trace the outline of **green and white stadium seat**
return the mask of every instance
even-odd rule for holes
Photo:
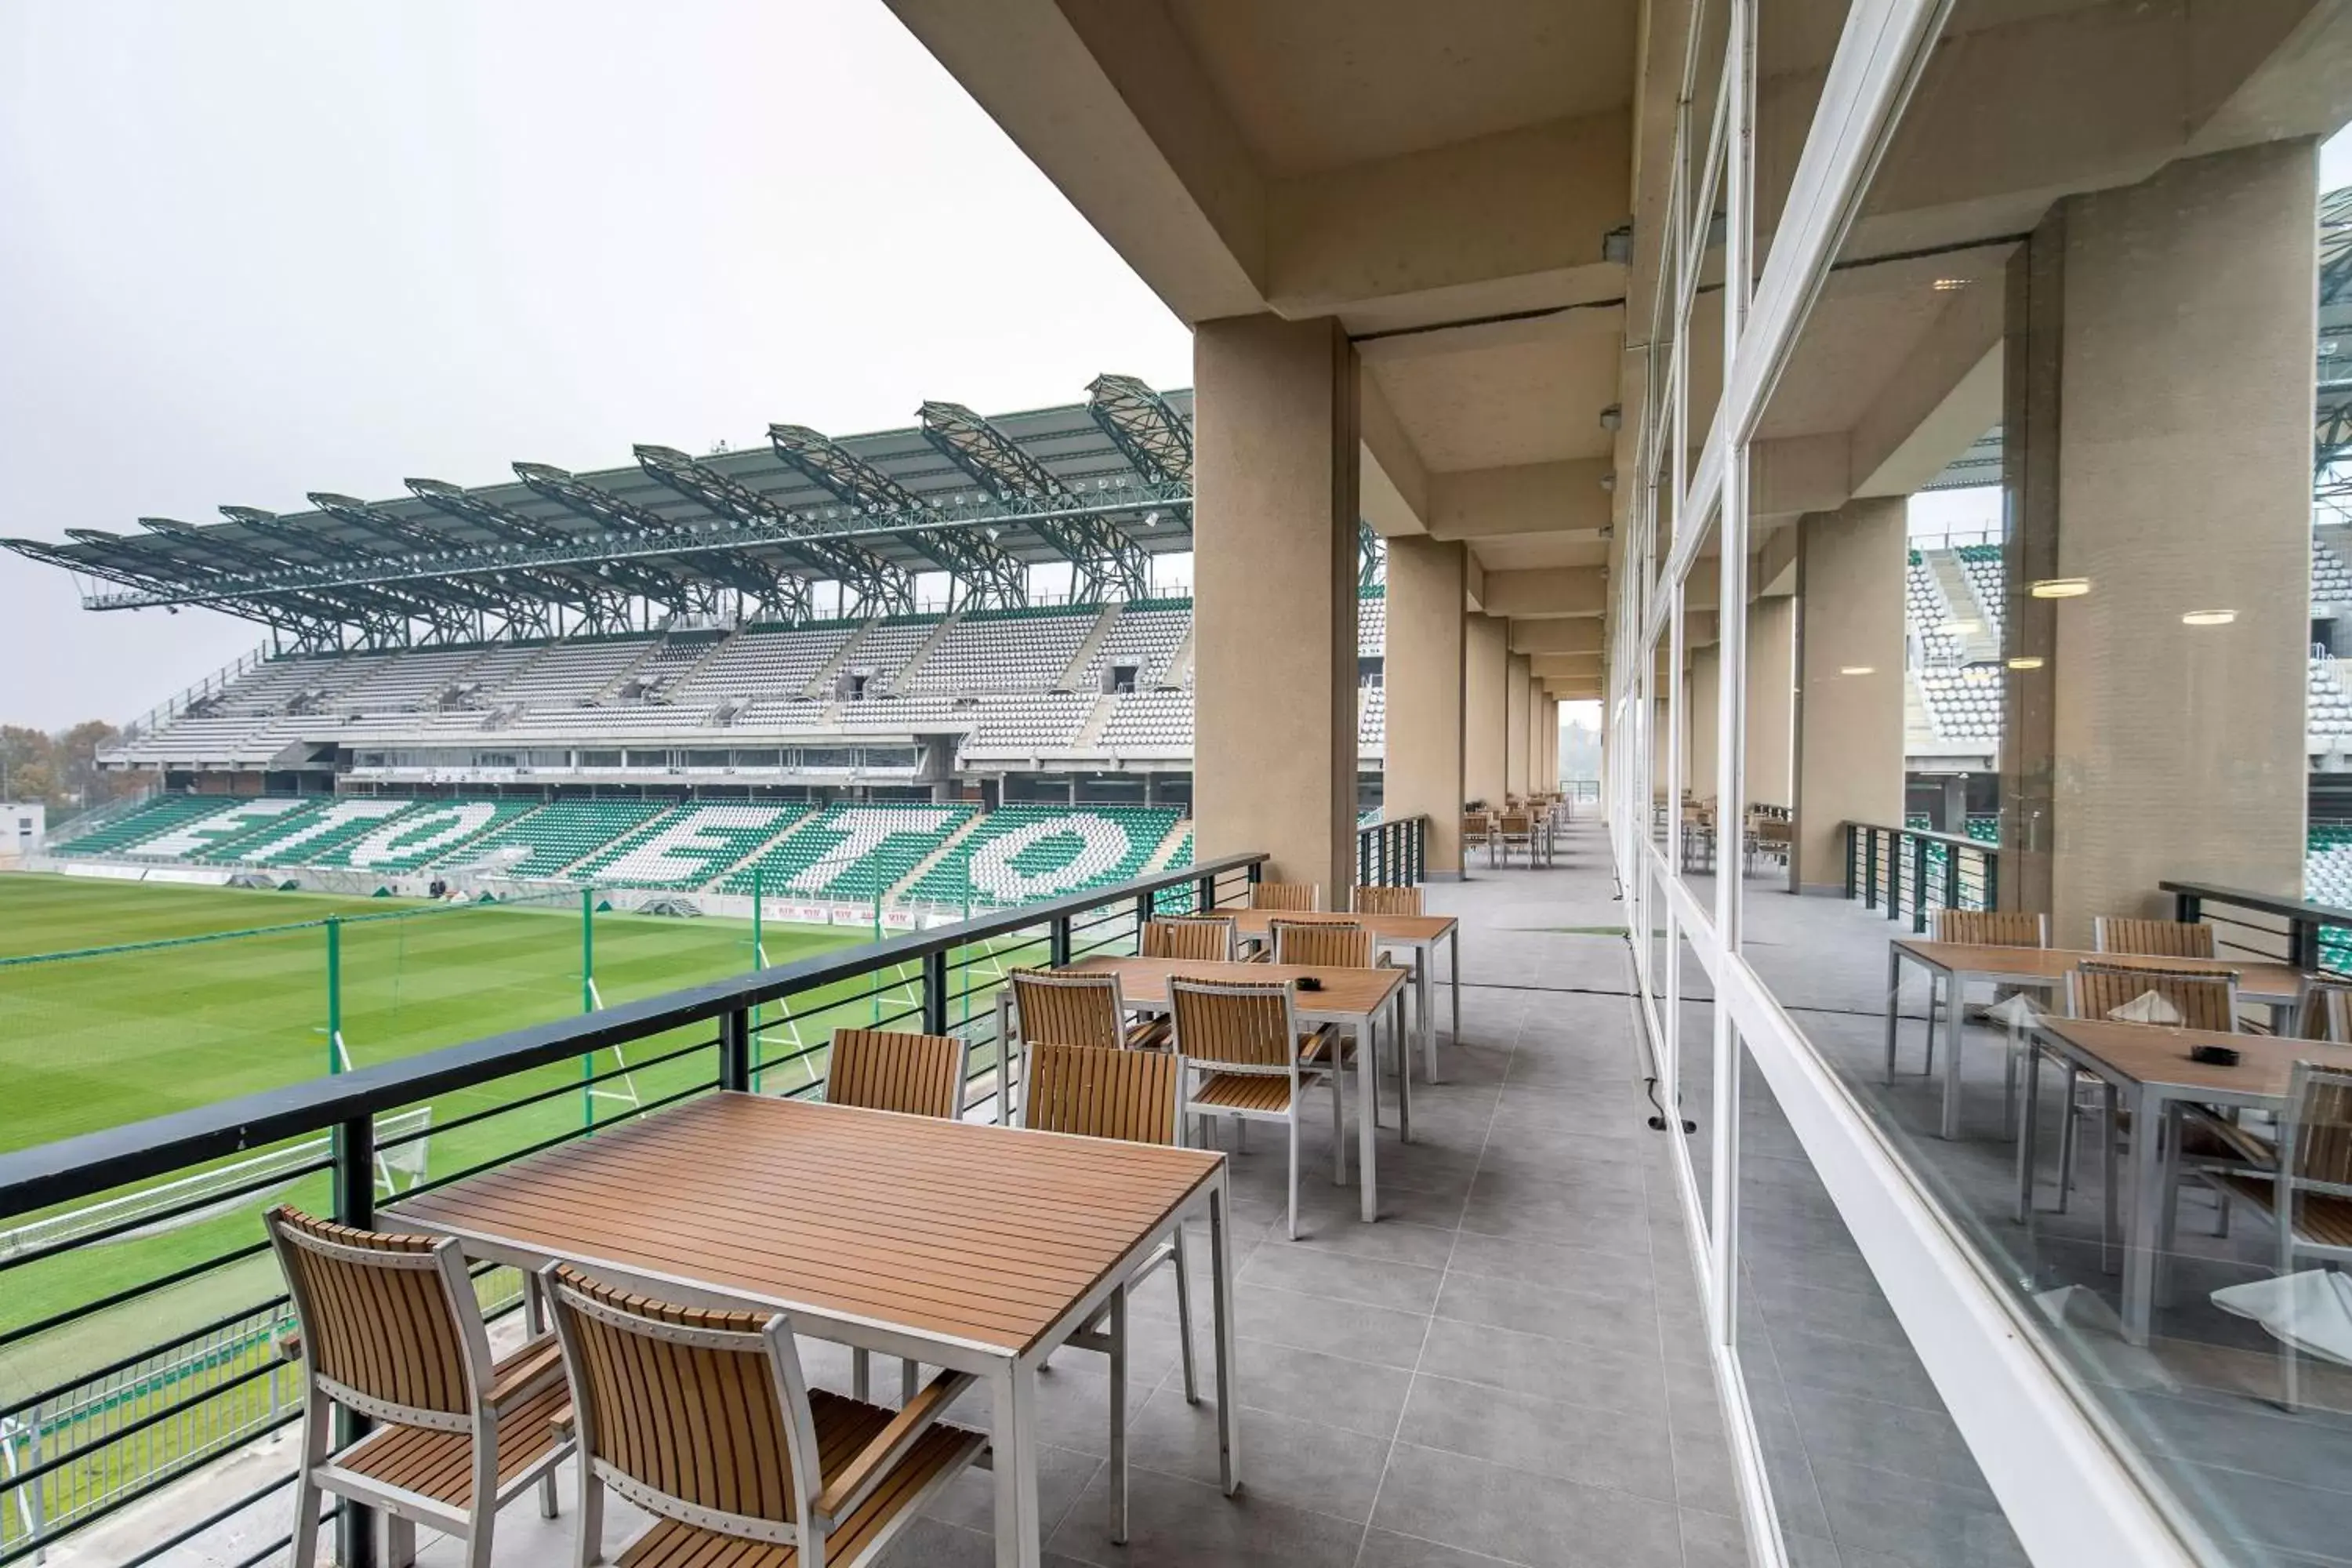
[[[966,897],[967,874],[973,903],[1007,906],[1045,900],[1134,878],[1181,818],[1174,809],[1124,806],[1074,807],[1013,804],[991,814],[926,872],[909,891],[915,899],[954,904]]]
[[[604,852],[668,809],[663,803],[641,801],[563,801],[548,805],[524,817],[508,821],[481,837],[442,853],[432,864],[434,869],[482,868],[521,879],[551,879],[562,875],[571,866]]]
[[[135,853],[135,845],[159,837],[194,820],[207,817],[236,804],[215,797],[175,795],[156,798],[83,835],[50,846],[52,854],[78,858]]]
[[[577,880],[616,886],[672,889],[700,888],[807,816],[808,806],[796,804],[729,805],[690,804],[677,807],[646,830],[579,865],[572,874]]]
[[[975,814],[971,805],[909,803],[838,803],[827,808],[757,860],[739,868],[714,889],[722,893],[749,895],[756,883],[763,897],[867,900],[887,890]]]
[[[415,869],[530,812],[533,804],[526,801],[459,800],[414,803],[411,809],[343,841],[308,862],[312,865],[370,871],[404,872]]]

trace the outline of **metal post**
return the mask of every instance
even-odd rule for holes
[[[1206,914],[1215,907],[1215,879],[1213,876],[1203,876],[1196,879],[1194,913]]]
[[[339,1223],[366,1231],[374,1227],[374,1129],[371,1115],[362,1114],[341,1121],[335,1131],[332,1170],[334,1216]],[[377,1561],[373,1510],[346,1497],[340,1500],[336,1516],[337,1562],[344,1568],[374,1568]],[[372,1424],[367,1416],[340,1402],[334,1406],[336,1451],[341,1452],[365,1436]]]
[[[1844,848],[1844,898],[1850,901],[1856,896],[1856,826],[1849,821],[1843,828]]]
[[[328,916],[325,922],[327,1033],[329,1054],[328,1073],[338,1075],[342,1069],[341,998],[341,922],[339,916]]]
[[[1877,903],[1878,887],[1878,835],[1875,827],[1862,827],[1861,831],[1864,840],[1864,901],[1866,909],[1874,909]]]
[[[1947,845],[1945,858],[1945,880],[1944,901],[1947,908],[1960,908],[1959,884],[1959,871],[1960,853],[1958,847]]]
[[[934,1035],[945,1035],[948,1030],[949,974],[947,951],[941,948],[923,955],[923,1032]]]
[[[1071,961],[1071,923],[1068,915],[1054,917],[1049,922],[1049,967],[1058,968],[1067,965]]]
[[[2182,891],[2175,893],[2176,921],[2181,923],[2196,924],[2200,917],[2201,900],[2198,894]]]
[[[719,1020],[719,1089],[727,1091],[748,1092],[751,1088],[751,1032],[749,1013],[740,1009],[721,1015]]]
[[[1927,927],[1927,854],[1929,842],[1923,837],[1915,837],[1913,840],[1913,869],[1912,873],[1913,915],[1916,931],[1924,932]]]

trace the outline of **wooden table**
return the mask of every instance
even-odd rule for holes
[[[2290,1009],[2300,1000],[2306,975],[2293,965],[2273,963],[2165,958],[2063,949],[2002,947],[1901,938],[1890,942],[1885,1013],[1885,1037],[1888,1081],[1893,1079],[1902,965],[1908,961],[1929,973],[1931,989],[1937,975],[1947,981],[1946,1044],[1940,1136],[1957,1139],[1960,1130],[1962,1021],[1961,990],[1967,983],[1977,981],[2062,993],[2067,973],[2084,962],[2169,969],[2237,973],[2242,1000]]]
[[[999,1568],[1034,1568],[1042,1560],[1036,1373],[1049,1352],[1103,1311],[1115,1292],[1188,1215],[1205,1210],[1211,1228],[1221,1476],[1227,1495],[1239,1486],[1228,1173],[1222,1153],[1043,1133],[740,1094],[715,1094],[597,1133],[387,1208],[386,1222],[458,1237],[467,1255],[533,1270],[559,1258],[672,1301],[785,1311],[795,1332],[973,1373],[991,1388]]]
[[[1452,1040],[1459,1046],[1461,991],[1458,921],[1452,917],[1427,915],[1387,915],[1328,912],[1299,913],[1267,910],[1227,910],[1235,919],[1237,933],[1245,937],[1265,937],[1274,921],[1360,924],[1371,932],[1378,945],[1409,950],[1413,953],[1414,1003],[1423,1039],[1425,1080],[1437,1083],[1436,1034],[1431,1005],[1435,950],[1442,940],[1451,947]]]
[[[2126,1252],[2121,1315],[2126,1340],[2144,1345],[2149,1333],[2170,1170],[2179,1139],[2179,1110],[2184,1104],[2282,1110],[2294,1064],[2305,1060],[2352,1069],[2352,1047],[2292,1038],[2177,1028],[2112,1021],[2045,1017],[2036,1026],[2027,1064],[2023,1121],[2019,1142],[2019,1219],[2024,1221],[2030,1211],[2039,1061],[2045,1051],[2103,1080],[2133,1114],[2130,1226]],[[2193,1062],[2189,1050],[2210,1043],[2238,1050],[2241,1061],[2229,1067]],[[2107,1203],[2116,1202],[2113,1126],[2109,1126],[2105,1154]]]
[[[1374,1135],[1379,1077],[1370,1031],[1379,1014],[1402,999],[1407,972],[1400,968],[1324,968],[1251,963],[1217,963],[1148,957],[1094,955],[1066,967],[1069,972],[1117,973],[1124,1004],[1137,1012],[1163,1014],[1169,1011],[1169,976],[1230,983],[1275,984],[1313,977],[1323,985],[1320,991],[1297,993],[1297,1016],[1303,1024],[1337,1023],[1354,1030],[1360,1041],[1357,1100],[1361,1217],[1369,1224],[1377,1218],[1376,1141]],[[1400,1030],[1399,1112],[1401,1139],[1410,1142],[1411,1075],[1405,1068]]]

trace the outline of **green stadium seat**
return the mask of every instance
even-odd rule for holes
[[[669,809],[664,803],[646,801],[560,801],[500,825],[480,837],[445,853],[431,864],[437,869],[467,865],[494,866],[517,878],[547,879],[557,878],[576,864],[604,852]]]
[[[976,813],[972,805],[912,803],[836,803],[766,853],[736,869],[715,887],[721,893],[750,895],[756,886],[763,897],[822,899],[845,901],[870,900],[892,888]]]
[[[807,816],[809,806],[797,803],[746,804],[692,804],[679,805],[640,831],[579,864],[571,874],[577,880],[616,886],[681,889],[703,888]]]
[[[1014,805],[996,810],[942,857],[910,889],[916,899],[955,905],[969,896],[972,904],[1015,905],[1109,885],[1135,878],[1181,819],[1180,812],[1168,808],[1105,805],[1075,807]]]

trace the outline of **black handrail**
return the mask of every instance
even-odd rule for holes
[[[1849,821],[1842,824],[1844,839],[1844,896],[1861,900],[1867,909],[1884,906],[1890,921],[1910,915],[1915,931],[1926,932],[1930,907],[1988,910],[1998,906],[1999,847],[1973,838],[1921,829]],[[1963,863],[1973,859],[1978,869],[1973,887],[1962,872]]]
[[[2339,933],[2339,949],[2352,931],[2352,910],[2200,882],[2159,880],[2158,889],[2174,896],[2176,919],[2191,924],[2206,918],[2205,905],[2211,904],[2279,917],[2287,922],[2283,931],[2251,926],[2242,921],[2221,921],[2270,935],[2286,937],[2285,963],[2311,972],[2326,966],[2321,933],[2332,931]]]
[[[1428,817],[1418,814],[1360,826],[1357,834],[1357,885],[1408,887],[1419,885],[1424,877]]]
[[[1158,875],[914,932],[554,1022],[0,1155],[0,1220],[320,1130],[366,1128],[380,1112],[685,1026],[720,1019],[721,1084],[743,1088],[751,1009],[820,986],[947,952],[973,942],[1045,925],[1053,952],[1066,952],[1071,917],[1192,883],[1203,908],[1216,902],[1213,883],[1220,873],[1262,867],[1264,852],[1234,854]]]

